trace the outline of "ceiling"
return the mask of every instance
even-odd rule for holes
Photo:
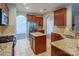
[[[47,12],[55,10],[57,7],[67,5],[66,3],[28,3],[24,4],[22,3],[18,3],[20,4],[16,4],[17,8],[17,11],[30,13],[43,14]],[[29,9],[26,9],[26,7],[29,7]],[[43,10],[41,13],[40,10]]]

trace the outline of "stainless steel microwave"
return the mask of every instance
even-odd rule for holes
[[[9,21],[8,15],[1,9],[0,10],[0,25],[8,25]]]

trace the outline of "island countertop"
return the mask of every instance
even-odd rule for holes
[[[61,40],[53,42],[50,44],[65,52],[73,56],[79,56],[79,39],[63,39],[65,40]]]
[[[34,32],[30,33],[30,34],[36,37],[46,35],[44,33],[38,32]]]

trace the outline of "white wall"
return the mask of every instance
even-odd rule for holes
[[[66,26],[70,31],[72,28],[72,4],[70,4],[66,6],[67,10],[67,23],[66,21],[67,26]]]
[[[16,4],[8,4],[9,10],[9,25],[16,25]]]
[[[54,25],[53,27],[54,23],[54,13],[53,12],[49,12],[47,13],[43,16],[43,20],[44,18],[43,23],[44,21],[43,25],[44,25],[43,28],[44,29],[46,34],[47,34],[46,30],[47,32],[47,19],[50,14],[52,17],[51,21],[52,23],[52,27],[54,30]]]
[[[73,4],[72,3],[72,8],[73,18],[75,25],[74,30],[79,32],[79,4],[77,3]]]

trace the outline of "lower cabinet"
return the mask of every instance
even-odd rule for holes
[[[31,36],[31,47],[33,51],[35,54],[39,54],[46,51],[46,35],[42,36],[38,36],[38,37]]]
[[[45,31],[43,30],[38,30],[38,32],[45,33]]]
[[[56,41],[63,39],[64,39],[60,34],[56,33],[52,33],[51,36],[51,42]]]
[[[70,56],[70,55],[61,50],[56,47],[52,45],[51,46],[51,56]]]

